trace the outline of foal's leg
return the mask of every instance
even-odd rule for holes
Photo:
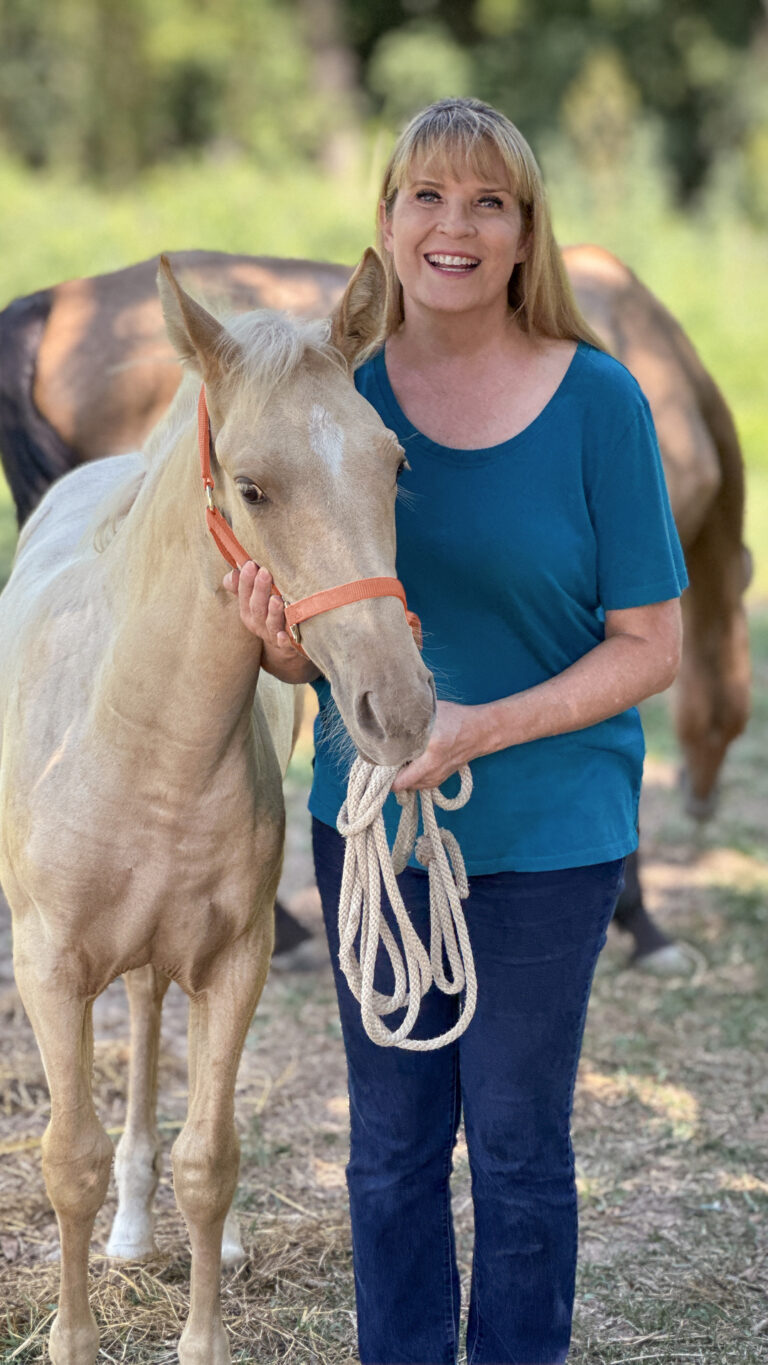
[[[222,1237],[221,1260],[223,1265],[234,1266],[241,1264],[247,1257],[242,1244],[238,1219],[234,1208],[230,1206],[225,1219]],[[200,1034],[201,1020],[198,1013],[190,1011],[188,1034],[188,1063],[189,1093],[190,1097],[194,1094],[197,1074],[198,1040]]]
[[[190,1053],[194,1060],[188,1119],[172,1150],[175,1193],[189,1230],[192,1255],[189,1317],[178,1347],[181,1365],[228,1365],[230,1355],[221,1317],[220,1300],[220,1270],[223,1226],[235,1191],[239,1161],[239,1144],[234,1121],[234,1092],[237,1069],[245,1037],[267,973],[271,945],[267,932],[257,941],[240,941],[218,958],[212,983],[190,1002]]]
[[[51,1118],[42,1141],[43,1171],[47,1190],[58,1219],[61,1247],[61,1283],[58,1310],[50,1335],[49,1350],[53,1365],[94,1365],[98,1350],[98,1331],[88,1300],[88,1251],[94,1220],[106,1194],[113,1151],[112,1144],[95,1114],[91,1093],[93,1040],[91,1003],[51,988],[50,980],[43,981],[17,962],[16,977],[19,990],[34,1029],[48,1080],[51,1099]]]
[[[131,1030],[128,1099],[125,1129],[117,1148],[115,1170],[118,1189],[118,1206],[107,1248],[107,1255],[133,1260],[155,1252],[153,1202],[159,1178],[160,1143],[156,1124],[157,1076],[162,1003],[170,982],[150,965],[125,973],[124,980],[130,1006]]]

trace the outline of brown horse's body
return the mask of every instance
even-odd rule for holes
[[[677,729],[684,756],[689,811],[700,819],[712,812],[718,772],[729,743],[742,731],[748,714],[749,660],[743,594],[748,578],[748,556],[742,544],[744,488],[741,452],[728,407],[680,326],[627,267],[599,247],[565,249],[564,259],[581,310],[612,353],[633,372],[649,399],[658,433],[674,513],[686,554],[691,586],[684,599],[686,645],[677,693]],[[0,317],[0,442],[7,474],[22,521],[53,479],[75,464],[136,448],[170,403],[178,383],[178,370],[165,332],[154,286],[155,260],[107,275],[65,283],[10,305]],[[183,251],[171,258],[182,279],[209,300],[238,310],[266,305],[318,317],[329,313],[350,275],[343,266]]]

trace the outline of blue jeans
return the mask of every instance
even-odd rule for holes
[[[313,821],[315,866],[333,961],[349,1075],[351,1146],[348,1170],[361,1365],[454,1365],[458,1352],[460,1295],[449,1192],[452,1153],[463,1108],[475,1217],[475,1239],[467,1339],[468,1365],[558,1365],[566,1360],[570,1337],[577,1248],[577,1207],[570,1125],[574,1085],[593,973],[620,888],[623,860],[551,872],[494,874],[472,877],[465,907],[478,981],[478,1008],[465,1034],[454,1044],[430,1053],[380,1048],[365,1036],[358,1006],[338,968],[338,902],[345,843],[334,829]],[[424,1001],[413,1036],[432,1036],[448,1029],[457,1017],[460,1002],[431,988]],[[404,900],[422,940],[429,943],[427,873],[408,868],[399,879]],[[382,952],[375,986],[391,991],[391,967]],[[400,1011],[387,1018],[392,1028],[403,1019]]]

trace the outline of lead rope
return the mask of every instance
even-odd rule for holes
[[[418,804],[415,790],[397,794],[403,808],[393,849],[390,855],[382,809],[400,767],[373,766],[358,756],[350,773],[347,795],[336,824],[346,843],[339,907],[339,964],[361,1009],[363,1026],[369,1038],[378,1045],[418,1051],[431,1051],[452,1042],[465,1031],[474,1013],[477,996],[476,974],[461,900],[470,893],[459,844],[451,831],[438,827],[434,806],[453,811],[465,806],[472,792],[472,777],[467,765],[459,769],[461,787],[455,798],[446,797],[438,788],[420,792],[423,831],[414,848],[419,862],[428,869],[430,900],[430,950],[428,954],[410,920],[395,878],[408,863],[418,829]],[[454,1026],[439,1037],[418,1040],[410,1037],[423,998],[432,983],[446,995],[458,994],[467,985],[463,1010]],[[387,951],[394,976],[394,991],[390,996],[373,989],[374,971],[380,941]],[[381,911],[381,884],[382,879],[400,932],[402,953]],[[381,1018],[407,1005],[405,1018],[395,1031],[385,1027]],[[360,957],[354,952],[358,929],[360,933]],[[448,960],[449,974],[444,973],[443,952]]]

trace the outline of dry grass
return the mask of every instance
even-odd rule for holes
[[[764,951],[768,906],[768,865],[764,829],[768,777],[763,756],[768,725],[768,617],[755,621],[759,701],[752,732],[733,749],[722,816],[704,836],[693,833],[678,811],[666,721],[657,707],[648,715],[652,753],[644,814],[648,902],[671,931],[696,945],[694,977],[663,982],[624,971],[625,945],[614,935],[599,964],[577,1095],[576,1130],[583,1238],[572,1365],[755,1365],[768,1360],[768,1148],[768,983]],[[348,1124],[343,1062],[330,973],[327,968],[311,975],[272,975],[249,1037],[237,1094],[243,1165],[238,1202],[249,1261],[223,1278],[224,1311],[235,1361],[294,1361],[304,1365],[344,1365],[354,1358],[354,1305],[343,1172]],[[0,997],[0,1361],[41,1362],[57,1286],[55,1223],[42,1187],[38,1144],[47,1119],[46,1090],[36,1047],[10,983]],[[186,1239],[166,1174],[160,1188],[159,1255],[153,1263],[119,1264],[102,1257],[113,1204],[99,1215],[94,1240],[93,1301],[103,1340],[99,1360],[151,1365],[172,1361],[186,1310],[189,1265]],[[109,1128],[118,1133],[124,1109],[124,1008],[120,986],[112,988],[97,1016],[95,1079],[99,1112]],[[184,1114],[183,999],[172,991],[167,1005],[161,1078],[161,1124],[169,1146]],[[471,1208],[465,1148],[457,1151],[454,1198],[462,1274],[466,1286],[471,1248]],[[296,826],[293,881],[300,884],[306,851],[306,834]]]

